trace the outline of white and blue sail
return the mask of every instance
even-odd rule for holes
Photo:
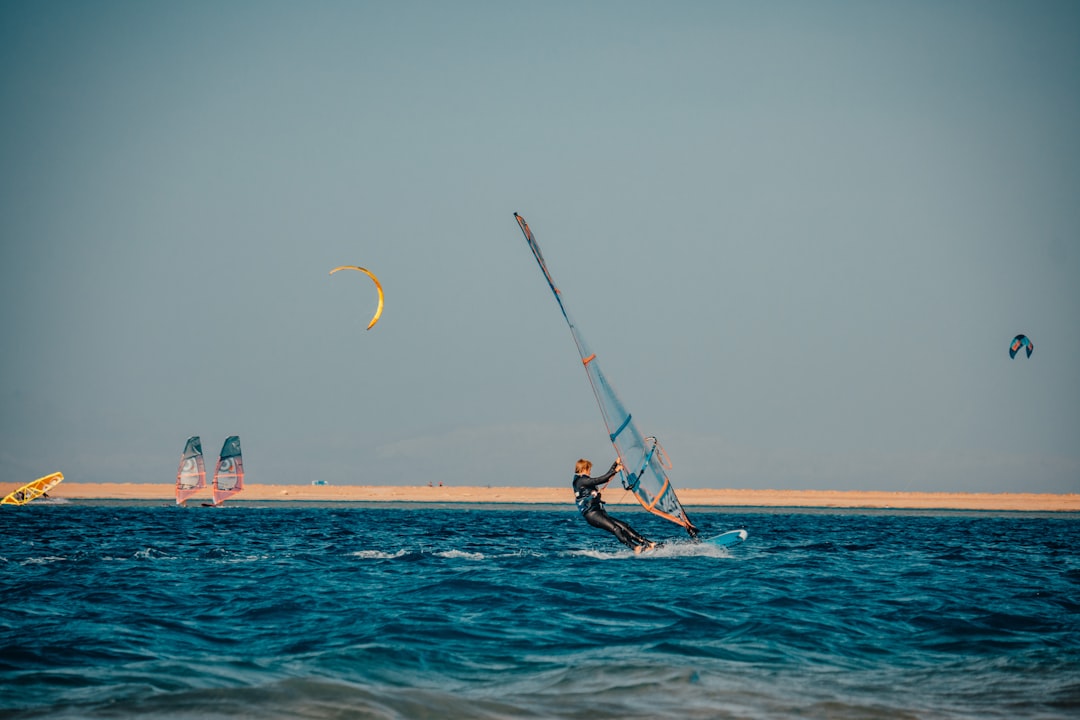
[[[689,521],[667,474],[670,464],[655,437],[643,436],[637,427],[632,416],[602,371],[596,354],[591,351],[567,310],[561,292],[552,277],[537,242],[524,218],[515,212],[515,218],[552,291],[571,332],[589,381],[601,411],[610,441],[623,465],[620,478],[624,487],[632,492],[645,509],[682,527],[694,538],[699,530]]]
[[[213,502],[215,506],[221,505],[224,501],[242,491],[244,486],[244,473],[242,453],[239,436],[229,436],[223,444],[213,478]]]
[[[191,436],[187,441],[179,463],[176,477],[175,496],[177,505],[184,505],[188,499],[206,487],[206,476],[200,436]]]

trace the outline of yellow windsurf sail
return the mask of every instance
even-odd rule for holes
[[[4,497],[0,504],[24,505],[39,497],[44,495],[64,480],[62,473],[57,472],[38,479],[21,487]]]

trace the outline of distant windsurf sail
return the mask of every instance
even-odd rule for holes
[[[538,245],[525,219],[515,212],[515,218],[556,299],[562,313],[570,329],[607,428],[610,440],[623,465],[620,475],[623,486],[634,494],[645,509],[683,527],[693,538],[699,531],[688,519],[666,472],[670,467],[667,457],[655,437],[643,436],[634,423],[632,417],[601,370],[596,354],[591,352],[579,330],[566,309],[561,292],[555,284]]]
[[[175,491],[177,504],[181,505],[192,496],[207,487],[203,453],[199,436],[192,436],[187,441],[178,468]]]
[[[64,477],[62,473],[57,472],[37,479],[15,490],[0,500],[0,504],[23,505],[43,496],[63,481]]]
[[[213,489],[214,505],[218,505],[243,490],[243,481],[244,475],[240,441],[239,436],[230,436],[224,442],[214,475],[213,482]]]

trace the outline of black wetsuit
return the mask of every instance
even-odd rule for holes
[[[631,548],[650,546],[652,543],[624,522],[608,515],[604,508],[599,488],[610,480],[616,474],[615,463],[610,470],[602,476],[595,478],[585,475],[575,475],[572,483],[578,507],[584,518],[590,525],[611,532],[621,542]]]

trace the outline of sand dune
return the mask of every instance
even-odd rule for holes
[[[935,493],[867,491],[702,489],[682,489],[679,495],[685,506],[868,508],[1047,511],[1080,511],[1080,494],[996,493]],[[573,499],[569,488],[410,486],[350,486],[270,485],[251,484],[231,502],[268,500],[358,502],[507,503],[572,505]],[[66,482],[50,493],[55,497],[77,500],[173,500],[174,493],[172,484],[88,483]],[[604,492],[608,505],[637,504],[632,496],[617,487]],[[210,491],[206,490],[190,502],[209,501]]]

